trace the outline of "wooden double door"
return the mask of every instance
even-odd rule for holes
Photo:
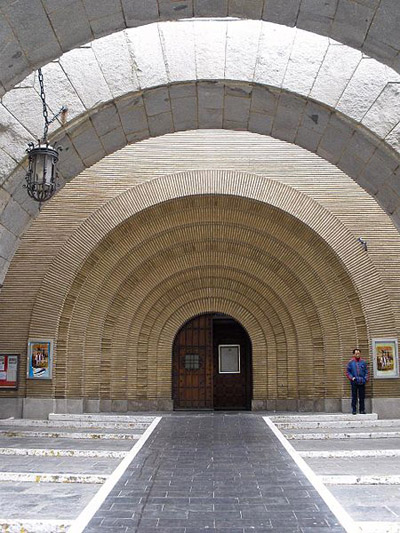
[[[180,329],[175,338],[173,348],[173,392],[174,408],[194,410],[201,409],[232,410],[240,410],[251,409],[252,390],[251,361],[251,343],[248,335],[244,328],[236,321],[227,315],[215,314],[204,314],[193,318]]]

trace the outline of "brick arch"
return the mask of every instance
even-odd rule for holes
[[[63,53],[104,35],[108,35],[126,28],[142,26],[153,22],[178,20],[186,18],[239,17],[244,19],[263,20],[291,27],[295,26],[342,42],[395,68],[399,66],[398,15],[395,3],[391,4],[379,2],[364,4],[343,0],[339,4],[334,0],[328,0],[321,6],[313,7],[299,0],[287,3],[265,0],[258,2],[239,2],[232,0],[224,2],[186,2],[178,6],[172,1],[147,0],[143,2],[125,1],[116,3],[105,0],[95,7],[86,2],[65,5],[54,3],[35,4],[35,9],[29,11],[29,29],[26,28],[28,16],[22,0],[18,0],[9,6],[3,5],[0,14],[0,21],[7,39],[7,45],[2,54],[0,90],[8,89],[20,81],[34,69],[55,59]]]
[[[121,373],[125,372],[118,362],[113,369],[113,361],[117,360],[118,354],[127,353],[127,375],[130,382],[134,382],[135,374],[135,369],[140,369],[140,376],[145,382],[148,365],[156,368],[165,373],[170,362],[168,355],[170,351],[172,340],[167,341],[163,340],[162,333],[163,329],[176,313],[179,315],[179,309],[187,304],[188,299],[195,301],[199,299],[208,300],[210,305],[214,298],[227,299],[243,307],[242,313],[252,314],[258,317],[259,322],[266,322],[266,318],[260,318],[261,309],[268,307],[264,304],[256,304],[254,298],[259,294],[267,293],[266,289],[257,289],[253,298],[250,290],[235,291],[232,286],[223,287],[215,286],[211,297],[207,282],[204,287],[195,288],[193,296],[187,287],[183,285],[180,295],[173,293],[167,302],[165,298],[165,281],[160,273],[179,270],[181,261],[179,253],[175,253],[174,258],[167,261],[171,254],[171,247],[162,247],[163,238],[168,232],[168,222],[164,215],[168,214],[175,222],[175,215],[171,207],[175,205],[167,202],[153,207],[155,212],[159,211],[158,217],[163,223],[158,225],[154,222],[155,216],[151,216],[151,211],[141,211],[142,223],[147,220],[152,231],[159,232],[162,250],[166,257],[159,258],[153,252],[149,257],[148,265],[144,263],[138,274],[134,271],[124,258],[127,251],[123,237],[132,234],[143,249],[147,250],[149,240],[144,238],[143,232],[138,231],[134,226],[129,227],[129,221],[116,226],[115,231],[107,234],[104,240],[99,243],[99,249],[94,249],[86,261],[89,271],[93,270],[104,271],[103,263],[107,263],[107,256],[111,258],[119,258],[117,242],[122,251],[121,260],[114,263],[109,270],[108,281],[102,283],[101,296],[95,300],[91,299],[94,318],[93,323],[97,324],[97,331],[90,328],[90,335],[86,342],[93,355],[86,359],[79,350],[84,341],[80,340],[78,335],[84,326],[80,318],[87,314],[84,310],[77,314],[82,302],[88,300],[87,294],[82,294],[78,303],[76,297],[82,290],[82,285],[87,283],[87,275],[82,273],[87,269],[81,269],[75,276],[76,284],[72,285],[65,299],[64,308],[68,313],[60,316],[60,327],[58,335],[59,343],[57,351],[57,373],[56,394],[80,395],[82,384],[78,381],[82,373],[79,368],[79,361],[84,361],[87,367],[95,366],[100,351],[102,355],[99,371],[101,382],[95,381],[97,387],[96,392],[104,398],[117,398],[125,393],[122,389],[118,392],[112,390],[112,386],[121,388],[115,380],[118,376],[122,379]],[[323,269],[319,268],[320,273],[324,274],[330,267],[331,262],[336,264],[338,269],[338,281],[332,280],[326,288],[324,283],[320,282],[318,288],[313,290],[318,296],[314,296],[314,306],[316,298],[323,298],[326,306],[330,298],[327,291],[337,291],[338,302],[330,304],[334,309],[328,317],[326,310],[322,309],[313,317],[309,313],[304,313],[305,307],[297,309],[292,297],[286,296],[286,307],[291,299],[291,309],[285,313],[289,317],[280,328],[281,333],[274,333],[273,338],[286,337],[282,332],[287,330],[289,336],[285,341],[285,346],[290,348],[292,359],[297,353],[298,335],[303,338],[302,346],[310,346],[317,350],[317,354],[313,352],[313,357],[323,362],[324,349],[318,349],[318,345],[324,336],[322,332],[315,329],[315,322],[324,315],[323,326],[332,329],[330,322],[339,320],[336,330],[345,337],[352,338],[357,335],[356,330],[360,323],[362,311],[360,306],[355,308],[346,314],[340,306],[339,300],[348,298],[351,302],[359,299],[351,283],[335,255],[328,253],[329,248],[327,244],[323,253],[327,262]],[[276,393],[276,377],[271,379],[265,369],[265,361],[276,366],[273,355],[270,350],[266,356],[265,349],[256,343],[255,355],[258,374],[267,378],[255,383],[255,397],[261,401],[266,400],[269,389],[272,399],[277,399],[284,389],[279,387]],[[237,260],[242,266],[244,278],[250,278],[248,272],[258,272],[258,276],[264,279],[267,269],[271,267],[271,272],[283,270],[286,274],[290,263],[289,258],[283,268],[278,264],[265,267],[265,273],[257,264],[257,260],[252,257],[251,250],[247,249],[240,253],[232,254],[227,264],[233,265]],[[287,232],[297,236],[295,240],[305,231],[304,242],[310,245],[302,244],[302,253],[309,255],[312,248],[318,244],[311,239],[312,231],[293,219],[293,228],[290,223],[291,217],[284,213],[278,211],[275,218],[284,217],[286,222],[281,222],[284,226],[288,225]],[[168,379],[162,379],[160,375],[158,381],[154,380],[147,383],[146,390],[142,392],[146,400],[151,401],[159,398],[166,399],[168,395],[166,389],[170,384]],[[160,291],[151,294],[148,288],[143,291],[139,281],[133,281],[130,287],[124,283],[130,271],[134,280],[141,280],[141,274],[148,272],[151,268],[155,271],[151,273],[153,278],[159,280],[157,284]],[[330,354],[336,353],[335,366],[330,360],[331,367],[336,369],[336,376],[341,376],[340,343],[332,350],[333,344],[331,340],[325,347]],[[48,318],[33,311],[32,336],[36,328],[44,328],[43,318],[48,327]],[[226,198],[227,205],[232,204],[233,210],[238,209],[240,203],[247,203],[245,199],[231,196]],[[113,339],[112,333],[118,323],[119,315],[126,318],[128,325],[122,327],[123,335],[116,331]],[[318,381],[322,376],[315,372],[308,372],[316,376],[313,391],[325,390],[325,385]],[[295,399],[300,395],[303,399],[307,397],[304,388],[300,394],[292,385],[291,393],[285,389],[291,399]],[[339,385],[336,378],[335,386],[328,393],[341,397],[341,378],[339,377]],[[309,369],[309,365],[315,360],[304,354],[303,370]],[[125,301],[132,302],[135,298],[144,303],[140,308],[135,302],[135,307],[125,307]],[[259,218],[263,221],[270,207],[264,205],[259,214]],[[106,296],[111,279],[115,285],[111,291],[112,298],[107,302]],[[250,238],[250,233],[243,233],[242,238],[244,242],[251,241],[257,242],[255,238]],[[273,286],[279,284],[279,276],[273,277],[267,283]],[[194,209],[191,203],[196,201],[196,197],[190,197],[185,200],[188,204],[187,208]],[[214,203],[213,196],[202,197],[202,201],[210,204]],[[361,343],[367,343],[365,326],[364,332],[359,335]],[[289,283],[298,290],[299,283],[294,276]],[[134,355],[134,350],[130,346],[138,347],[143,355],[139,357]],[[304,333],[310,327],[307,321],[314,323],[312,335]],[[289,335],[289,328],[290,320],[294,320],[295,325],[293,333]],[[285,234],[281,237],[289,247],[293,245]],[[182,212],[182,198],[176,206],[176,212]],[[71,311],[75,316],[75,327],[71,330]],[[65,380],[64,373],[67,368],[74,369],[67,374],[70,385]],[[253,213],[256,203],[253,208],[242,208],[243,212]],[[262,247],[255,251],[254,257],[261,256]],[[287,382],[292,382],[297,372],[291,368],[292,377]],[[221,270],[219,274],[215,279],[226,279]],[[302,268],[303,272],[307,272],[313,267],[309,265]],[[341,285],[346,288],[343,296],[339,294]],[[162,268],[157,271],[154,265],[161,263]],[[301,320],[300,315],[308,316],[305,323]],[[140,252],[136,246],[134,250],[136,258]],[[281,320],[285,314],[281,310],[278,314]],[[219,252],[223,253],[223,245],[218,245]],[[206,276],[195,276],[195,279],[206,279]],[[128,333],[133,327],[136,331],[134,335]],[[291,203],[294,198],[286,198],[287,203]],[[68,246],[68,254],[72,254],[72,248]],[[74,359],[72,352],[75,343],[76,344]],[[199,264],[199,260],[195,259],[193,265]],[[161,308],[157,309],[157,302],[160,302]],[[232,219],[237,218],[237,214],[232,214]],[[281,287],[281,298],[285,290]],[[92,277],[97,280],[96,271]],[[122,273],[122,267],[126,267],[126,271]],[[133,294],[129,298],[128,289]],[[68,346],[68,338],[73,339]],[[54,290],[47,286],[50,291],[54,294]],[[226,231],[230,232],[228,219],[228,225]],[[316,246],[320,255],[322,250]],[[295,261],[293,267],[299,267]],[[197,251],[202,256],[202,249]],[[246,244],[242,244],[242,248],[246,248]],[[41,302],[37,302],[38,310]],[[224,239],[225,245],[230,244]],[[186,240],[187,244],[194,241]],[[186,259],[191,255],[186,253]],[[309,281],[309,291],[312,285]],[[97,339],[94,345],[92,339]],[[335,234],[334,239],[340,238]],[[155,247],[152,243],[150,250]],[[50,282],[48,276],[45,281]],[[223,261],[216,262],[222,265]],[[183,221],[184,227],[188,226]],[[177,287],[173,283],[172,288]],[[150,301],[144,302],[144,298]],[[281,387],[286,386],[282,382]],[[268,384],[268,390],[264,389]],[[190,236],[190,225],[188,230]],[[238,221],[238,228],[241,229]],[[40,295],[39,300],[44,296]],[[260,311],[256,311],[259,306]],[[54,313],[54,309],[49,312]],[[322,241],[321,237],[317,238]]]

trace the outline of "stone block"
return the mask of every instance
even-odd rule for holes
[[[337,109],[359,123],[379,96],[389,81],[395,82],[399,81],[398,75],[388,67],[378,63],[374,60],[370,58],[364,57],[360,62],[339,101],[337,107]]]
[[[158,25],[151,25],[141,28],[137,28],[135,31],[127,32],[127,39],[131,46],[131,50],[136,66],[136,72],[140,87],[143,89],[160,85],[164,85],[168,83],[168,79],[159,32]]]
[[[342,411],[341,406],[342,402],[341,399],[333,399],[329,398],[324,400],[325,407],[324,411],[329,413],[336,412],[340,412]]]
[[[108,399],[100,399],[100,412],[112,412],[112,407],[111,409],[112,404],[112,400]]]
[[[340,159],[347,145],[353,134],[353,130],[350,125],[345,122],[340,120],[336,115],[332,114],[329,122],[325,130],[318,148],[317,154],[326,159],[335,165]]]
[[[167,87],[162,87],[145,92],[143,96],[143,100],[146,112],[149,117],[162,113],[171,112],[171,105],[169,92]]]
[[[10,199],[10,193],[4,189],[2,188],[0,188],[0,212],[3,211],[3,210],[9,201]]]
[[[7,418],[12,417],[17,418],[22,418],[23,414],[23,398],[0,398],[0,418]]]
[[[273,126],[272,135],[275,137],[292,142],[294,141],[301,119],[301,117],[304,111],[305,101],[300,98],[290,94],[282,93],[279,99],[278,107]]]
[[[23,399],[23,418],[30,419],[48,419],[48,415],[55,412],[56,406],[56,400],[52,398],[34,398],[28,397]]]
[[[174,99],[183,98],[188,98],[192,97],[197,98],[197,89],[196,84],[192,83],[172,85],[169,88],[170,99]]]
[[[228,28],[226,47],[226,54],[225,77],[227,79],[249,81],[253,81],[254,77],[262,23],[259,21],[238,21],[229,23]]]
[[[395,151],[399,153],[400,151],[400,123],[393,128],[393,130],[386,136],[385,140],[388,145],[392,147]]]
[[[121,126],[114,130],[103,135],[100,140],[107,154],[110,154],[126,146],[127,140],[124,132]]]
[[[374,9],[358,2],[351,2],[341,0],[338,5],[331,30],[331,38],[355,48],[359,48],[362,44],[369,28],[374,15]]]
[[[91,115],[91,121],[98,135],[101,136],[117,128],[121,127],[121,123],[118,111],[116,105],[113,103],[104,106],[100,109],[97,109],[95,113]]]
[[[187,98],[179,98],[171,100],[171,104],[174,124],[176,130],[197,129],[198,125],[197,97],[189,97]]]
[[[309,130],[313,131],[318,132],[322,134],[330,121],[331,115],[331,111],[312,101],[307,101],[301,121],[301,126]]]
[[[58,61],[47,64],[43,68],[43,74],[45,78],[45,83],[46,101],[53,113],[57,113],[64,104],[68,109],[66,116],[67,120],[70,121],[82,114],[86,110],[74,87]],[[39,82],[36,76],[35,78],[35,88],[37,92],[40,92]]]
[[[148,129],[140,131],[139,131],[127,134],[127,138],[128,144],[134,143],[146,139],[150,137],[150,133]]]
[[[10,261],[0,257],[0,290],[3,285],[6,274],[10,265]]]
[[[127,412],[128,408],[128,401],[126,400],[115,400],[115,399],[111,401],[111,411],[114,412]]]
[[[178,18],[189,18],[193,17],[193,0],[158,0],[160,17],[163,20],[174,20]]]
[[[224,104],[224,97],[225,89],[224,85],[219,83],[213,82],[204,82],[198,84],[198,93],[199,109],[222,109]]]
[[[263,87],[255,86],[252,91],[251,112],[267,114],[273,116],[275,115],[277,106],[279,101],[280,91],[275,90]]]
[[[111,2],[108,0],[83,0],[85,11],[88,17],[89,21],[112,16],[117,12],[121,12],[121,7],[119,2]]]
[[[60,143],[64,149],[62,153],[61,151],[58,168],[60,172],[67,181],[76,176],[85,169],[85,165],[75,149],[69,137],[66,136],[60,139]]]
[[[133,412],[138,411],[173,411],[173,401],[169,399],[157,399],[155,400],[128,400],[128,410]]]
[[[16,3],[2,2],[2,11],[6,16],[8,22],[12,28],[13,32],[21,46],[26,57],[32,65],[44,63],[46,59],[50,59],[62,53],[60,46],[42,3],[40,0],[22,0]],[[34,16],[29,17],[29,24],[27,24],[27,14],[34,11]]]
[[[0,224],[0,256],[4,259],[10,260],[13,256],[19,244],[19,239],[12,233],[6,228]]]
[[[282,84],[288,64],[291,50],[295,36],[295,32],[289,28],[285,27],[277,26],[267,23],[262,26],[257,63],[255,69],[254,82],[280,88]]]
[[[206,129],[221,129],[223,122],[223,109],[213,109],[200,107],[198,117],[199,128]]]
[[[303,126],[300,126],[297,131],[295,139],[295,144],[302,147],[311,152],[316,153],[319,144],[321,140],[321,133],[317,131],[311,130]]]
[[[5,183],[9,176],[15,168],[17,164],[15,160],[11,157],[2,149],[0,149],[0,187]]]
[[[375,198],[387,214],[393,214],[400,205],[400,197],[394,189],[386,183],[379,188]]]
[[[125,98],[117,101],[116,103],[122,125],[125,133],[129,134],[136,131],[142,131],[148,129],[148,125],[146,112],[144,106],[143,98],[140,96],[135,96],[133,97]]]
[[[138,90],[139,84],[127,41],[126,32],[120,32],[115,34],[95,40],[92,45],[93,50],[97,60],[111,93],[114,98]]]
[[[23,186],[25,182],[26,170],[26,166],[19,166],[16,170],[9,175],[8,179],[4,182],[3,187],[11,196],[17,196],[19,190],[23,189]]]
[[[282,87],[298,94],[308,96],[310,93],[327,50],[329,42],[328,38],[325,38],[308,32],[298,31],[296,34],[289,60],[282,84]]]
[[[355,131],[348,144],[345,150],[351,153],[355,153],[360,160],[367,162],[372,156],[375,151],[379,145],[379,142],[373,135],[367,136],[367,132],[363,131]]]
[[[83,414],[83,399],[78,398],[76,399],[66,398],[68,399],[55,399],[55,413],[70,414]]]
[[[90,109],[98,105],[102,102],[106,102],[112,99],[112,95],[98,63],[92,48],[80,48],[71,51],[60,58],[60,62],[67,75],[78,95],[87,109]],[[85,72],[84,76],[81,74]]]
[[[23,235],[24,231],[31,221],[30,215],[25,211],[22,208],[12,197],[0,215],[0,221],[3,226],[16,236]]]
[[[101,151],[102,147],[101,143],[97,134],[91,123],[85,122],[79,126],[74,130],[70,132],[70,137],[74,147],[79,156],[82,160],[92,155],[93,154]]]
[[[59,2],[56,8],[47,13],[52,26],[63,51],[66,51],[74,48],[79,44],[89,43],[93,38],[90,24],[82,2],[78,1],[71,3]]]
[[[94,153],[87,157],[83,159],[83,163],[85,167],[86,168],[90,167],[95,164],[99,161],[104,157],[105,149],[102,147],[100,151]]]
[[[299,11],[301,0],[286,0],[283,3],[282,0],[265,0],[264,4],[264,8],[262,16],[264,20],[287,26],[292,27],[296,25],[297,18]]]
[[[224,114],[224,120],[237,122],[246,126],[248,122],[249,117],[250,105],[251,101],[250,98],[244,97],[238,97],[226,95],[225,97]]]
[[[149,126],[149,131],[151,136],[156,136],[163,135],[168,133],[172,133],[174,130],[173,120],[171,111],[167,113],[162,113],[148,118],[148,122]]]
[[[147,23],[156,21],[159,19],[158,2],[157,0],[137,0],[133,2],[130,0],[122,0],[122,6],[126,22],[128,27],[135,27]]]
[[[337,104],[361,60],[362,56],[361,52],[350,48],[341,44],[331,42],[317,74],[312,88],[310,94],[311,97],[333,107]]]
[[[331,1],[322,3],[318,0],[303,0],[301,4],[297,19],[296,26],[303,29],[322,35],[329,35],[332,22],[337,8],[338,0]]]
[[[43,131],[43,106],[39,95],[34,88],[27,87],[27,88],[12,90],[6,93],[2,99],[2,104],[21,125],[25,129],[35,138],[41,136]]]
[[[25,151],[28,143],[35,140],[33,136],[20,124],[4,106],[0,104],[0,131],[2,131],[0,138],[0,148],[16,161],[23,159],[26,155]]]
[[[97,39],[103,36],[111,34],[115,34],[126,27],[125,21],[122,10],[121,10],[114,13],[109,16],[97,19],[91,20],[90,19],[90,23],[94,37]]]
[[[98,399],[90,399],[84,398],[83,401],[83,412],[86,413],[99,413],[100,411],[100,400]]]
[[[225,78],[226,45],[227,23],[224,21],[200,21],[193,25],[195,39],[196,69],[196,76],[197,80],[217,79],[221,80]]]
[[[385,1],[387,2],[380,2],[380,4],[376,10],[373,20],[369,28],[368,33],[367,40],[370,38],[382,43],[393,49],[398,50],[400,41],[400,31],[398,11],[396,11],[397,16],[393,16],[394,14],[393,8],[397,10],[398,6],[396,2]]]
[[[357,157],[357,153],[346,149],[340,158],[337,164],[338,168],[344,172],[353,179],[358,182],[358,179],[363,170],[365,166],[365,162],[361,160]]]
[[[24,73],[28,73],[30,66],[26,57],[21,48],[21,44],[19,43],[5,17],[1,15],[0,32],[0,44],[1,48],[0,61],[0,78],[2,86],[2,92],[11,88],[15,85],[13,79],[18,78],[20,79],[24,77]]]
[[[194,17],[205,17],[209,18],[216,17],[226,17],[228,14],[228,0],[194,0]]]
[[[261,19],[262,12],[263,10],[264,0],[248,0],[244,3],[243,0],[230,0],[229,5],[228,17],[236,17],[244,19],[248,19],[257,20]]]
[[[172,22],[169,22],[159,25],[160,36],[168,71],[168,77],[170,82],[192,80],[196,80],[196,75],[195,42],[193,28],[194,22],[187,22],[183,24]]]
[[[249,125],[248,127],[249,131],[263,135],[270,135],[272,130],[273,121],[273,117],[269,115],[261,113],[254,112],[250,112],[249,121]]]
[[[315,409],[315,401],[311,399],[299,399],[297,402],[297,410],[300,412],[313,412]]]
[[[385,138],[388,133],[396,126],[399,124],[400,118],[400,79],[399,82],[393,83],[388,83],[362,119],[362,124],[381,138]]]
[[[400,398],[372,398],[371,402],[372,412],[376,413],[380,419],[400,419]]]

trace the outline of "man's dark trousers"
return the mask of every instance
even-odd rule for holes
[[[351,404],[353,413],[356,412],[357,408],[357,395],[359,399],[360,409],[361,413],[365,411],[365,402],[364,404],[365,396],[365,384],[358,384],[354,381],[352,381],[351,384],[352,400]]]

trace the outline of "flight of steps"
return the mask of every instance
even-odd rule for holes
[[[89,502],[153,421],[153,416],[101,414],[84,414],[80,415],[50,414],[48,420],[8,419],[0,419],[0,500],[2,504],[0,512],[0,531],[32,533],[51,533],[67,531],[74,520]]]
[[[283,414],[269,417],[275,425],[326,486],[357,524],[363,532],[374,533],[400,533],[400,419],[390,420],[379,420],[376,414],[359,415],[333,414],[308,414],[288,415]]]

